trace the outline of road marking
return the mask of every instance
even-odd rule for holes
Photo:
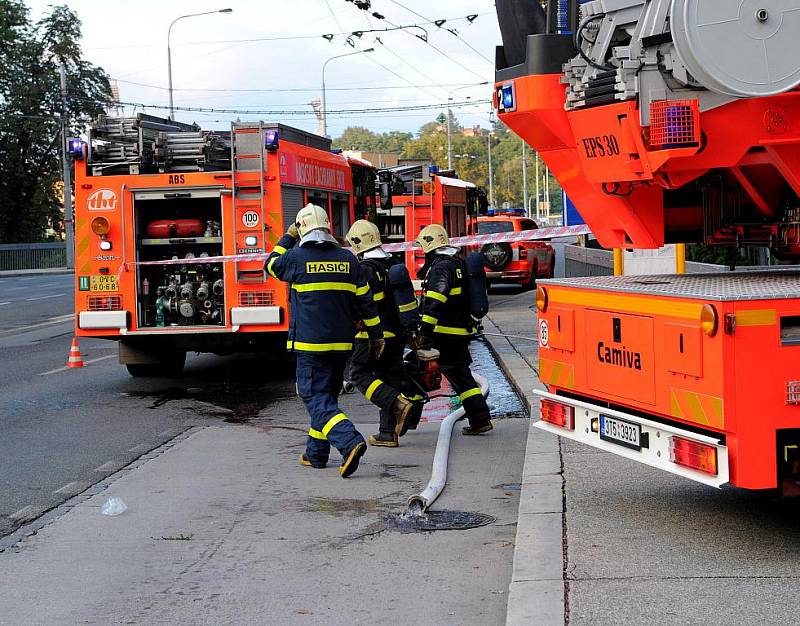
[[[29,505],[8,516],[17,521],[27,521],[37,518],[50,507],[43,506]]]
[[[114,472],[125,466],[125,463],[117,461],[111,460],[100,466],[94,469],[93,471],[98,472]]]
[[[11,304],[10,300],[5,302],[0,302],[0,306]]]
[[[65,296],[67,294],[63,293],[58,293],[60,294],[55,294],[30,298],[28,298],[24,301],[28,301],[28,302],[41,300],[53,298]]]
[[[76,482],[71,482],[54,491],[55,494],[70,496],[80,493],[89,487],[89,483],[74,481]]]
[[[51,318],[47,321],[31,325],[18,327],[2,331],[0,331],[0,336],[11,334],[18,334],[29,330],[43,327],[57,324],[61,324],[74,319],[74,314],[67,314]]]
[[[84,366],[115,357],[118,355],[115,353],[92,359],[84,361]],[[73,369],[66,366],[63,366],[58,368],[39,374],[40,376],[49,375],[60,372],[65,371],[68,369]]]

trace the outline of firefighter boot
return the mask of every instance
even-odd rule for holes
[[[415,404],[404,395],[401,392],[396,398],[392,406],[391,411],[396,420],[395,435],[402,436],[408,429],[406,426],[406,422],[414,408]]]
[[[342,463],[339,468],[339,472],[342,477],[346,478],[353,474],[358,468],[361,457],[365,454],[367,447],[366,443],[362,440],[357,444],[346,454]]]
[[[491,431],[493,429],[493,425],[491,421],[487,420],[486,422],[480,425],[476,426],[472,426],[472,425],[462,428],[462,432],[464,435],[471,436],[480,435],[487,432]]]
[[[299,460],[300,465],[307,467],[313,467],[311,468],[321,469],[325,467],[325,465],[320,465],[315,467],[310,460],[306,457],[305,453],[301,453]]]
[[[371,446],[380,447],[386,447],[393,448],[398,447],[398,436],[393,433],[386,433],[380,432],[376,435],[369,435],[368,441]]]

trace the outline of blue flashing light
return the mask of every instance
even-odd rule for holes
[[[431,175],[437,175],[439,171],[439,167],[436,165],[429,165],[428,169],[428,173]]]
[[[336,149],[332,149],[329,151],[333,154],[340,155],[343,153],[343,149],[339,148],[334,148]]]
[[[79,138],[69,138],[67,142],[67,151],[69,155],[76,159],[81,159],[83,156],[83,149],[84,145],[83,141]]]
[[[279,147],[279,135],[277,129],[267,129],[265,132],[265,148],[269,151],[276,151]]]

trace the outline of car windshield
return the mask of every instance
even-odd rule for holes
[[[477,226],[479,235],[507,232],[513,232],[514,228],[512,223],[509,221],[490,221],[488,222],[479,222]]]

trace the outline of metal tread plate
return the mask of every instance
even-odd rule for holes
[[[800,298],[800,270],[792,271],[757,271],[714,273],[697,273],[678,275],[606,276],[543,280],[537,281],[542,287],[557,286],[587,288],[655,296],[695,298],[701,300],[738,301]]]

